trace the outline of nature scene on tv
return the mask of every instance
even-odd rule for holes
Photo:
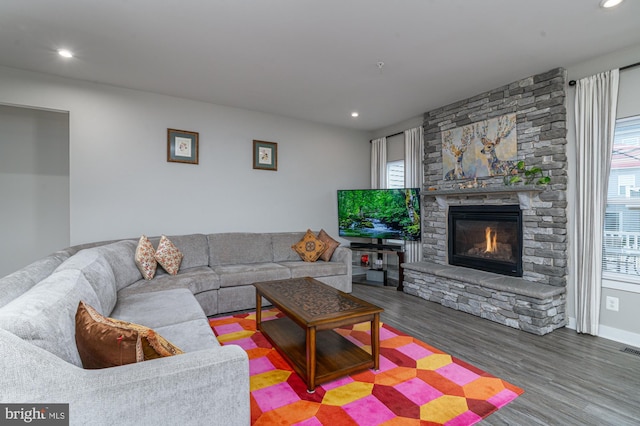
[[[405,189],[353,190],[338,190],[338,199],[339,235],[345,237],[352,237],[411,240],[420,240],[420,209],[419,190],[415,187]]]

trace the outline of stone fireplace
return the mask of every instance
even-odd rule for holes
[[[422,195],[423,225],[423,258],[421,262],[405,264],[404,292],[513,327],[541,335],[565,325],[567,258],[567,241],[566,194],[567,180],[565,88],[566,80],[565,70],[558,68],[428,112],[424,115],[425,171]],[[443,177],[443,147],[442,132],[505,115],[516,114],[517,159],[525,161],[527,167],[538,166],[552,181],[546,185],[506,185],[502,176],[450,180]],[[498,223],[492,218],[507,211],[514,215]],[[489,217],[479,218],[486,209],[493,210]],[[464,217],[457,221],[461,211]]]
[[[450,206],[448,216],[447,240],[449,264],[506,275],[522,277],[522,215],[519,205],[507,205],[501,206],[487,205],[485,206]]]

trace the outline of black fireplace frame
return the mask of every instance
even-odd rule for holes
[[[523,277],[522,257],[523,249],[523,233],[522,212],[519,205],[465,205],[463,206],[449,206],[447,235],[448,245],[448,260],[450,265],[461,266],[510,276]],[[456,254],[455,229],[456,219],[461,219],[481,221],[494,222],[498,219],[502,221],[515,222],[516,224],[518,243],[516,249],[516,262],[507,262],[498,260],[484,259],[480,259],[464,255]]]

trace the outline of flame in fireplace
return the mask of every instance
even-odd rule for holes
[[[486,227],[485,231],[486,245],[485,253],[492,253],[496,251],[497,249],[497,232],[493,231],[491,227]]]

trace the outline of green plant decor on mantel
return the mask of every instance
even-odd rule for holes
[[[509,172],[504,178],[505,185],[515,185],[521,183],[528,185],[532,184],[543,185],[550,183],[551,179],[549,176],[544,176],[542,169],[537,166],[527,168],[524,161],[520,160],[511,168]]]

